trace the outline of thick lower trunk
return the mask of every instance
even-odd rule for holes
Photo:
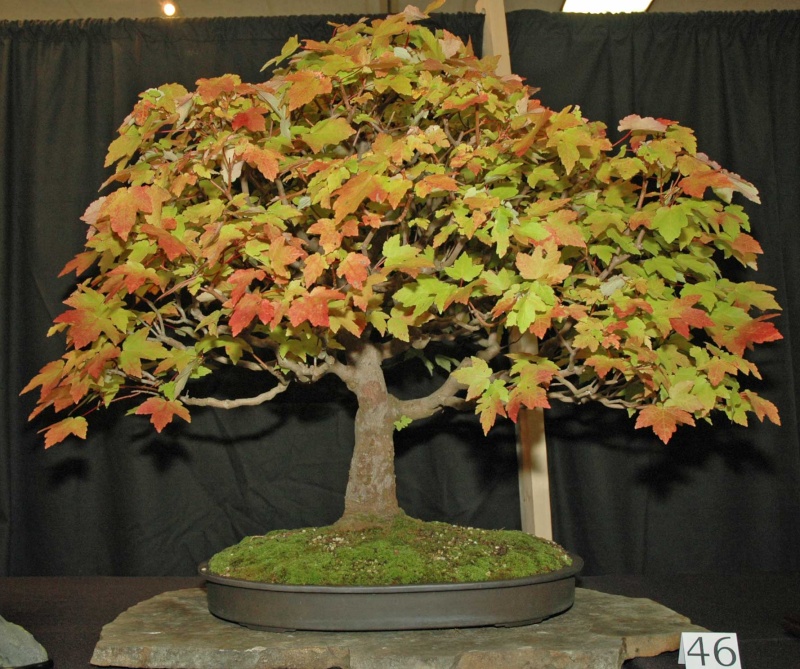
[[[381,366],[381,358],[379,350],[367,345],[350,356],[348,365],[353,373],[347,380],[348,387],[356,394],[358,406],[355,422],[355,444],[345,496],[345,511],[338,524],[355,527],[385,522],[402,513],[397,502],[394,462],[394,451],[393,436],[395,418],[392,399],[387,390]]]

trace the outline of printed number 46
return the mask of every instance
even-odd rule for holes
[[[723,641],[730,639],[730,636],[719,637],[713,647],[713,655],[716,665],[723,667],[731,667],[736,663],[738,658],[734,649],[728,646],[723,645]],[[701,666],[706,666],[706,659],[710,654],[705,650],[702,636],[698,636],[693,644],[687,651],[687,656],[697,657],[700,658]]]

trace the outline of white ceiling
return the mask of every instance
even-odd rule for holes
[[[292,14],[379,14],[398,11],[409,3],[424,7],[430,0],[294,0],[290,2],[283,0],[176,0],[183,17],[287,15]],[[160,16],[160,0],[0,0],[0,20],[34,20],[100,18],[142,18]],[[763,11],[774,9],[800,9],[800,0],[653,0],[649,12],[738,11],[744,10]],[[538,9],[548,11],[560,11],[562,0],[505,0],[506,10],[511,11],[522,9]],[[475,0],[448,0],[443,11],[474,11]]]

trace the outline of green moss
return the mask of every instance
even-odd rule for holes
[[[301,585],[378,585],[465,582],[520,578],[556,570],[571,564],[571,558],[557,544],[517,531],[476,529],[399,517],[390,525],[359,530],[341,530],[334,526],[274,532],[261,536],[246,537],[243,541],[216,554],[209,562],[210,571],[216,574],[252,581]]]

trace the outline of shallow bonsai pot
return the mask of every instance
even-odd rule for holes
[[[362,631],[428,629],[491,626],[516,626],[536,623],[569,609],[574,601],[575,577],[584,564],[579,557],[572,555],[573,564],[557,571],[521,579],[480,582],[377,586],[316,586],[261,583],[220,576],[208,571],[207,563],[200,564],[199,573],[206,578],[209,610],[215,616],[250,628],[274,631],[313,630],[322,631]]]

